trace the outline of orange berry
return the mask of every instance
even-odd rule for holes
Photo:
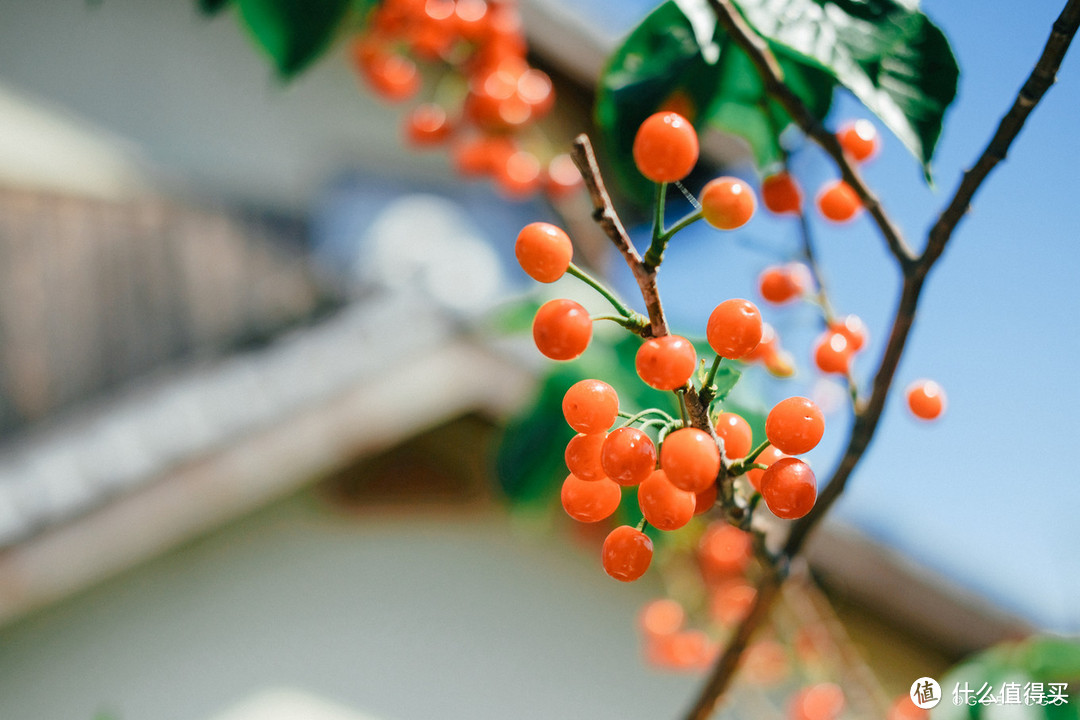
[[[433,103],[425,103],[412,110],[407,117],[405,128],[406,141],[415,148],[428,148],[442,144],[450,137],[452,130],[445,111],[441,106]]]
[[[646,340],[638,349],[635,360],[635,364],[638,375],[647,385],[660,390],[674,390],[686,384],[696,369],[697,357],[693,346],[686,338],[675,335],[668,335]]]
[[[660,112],[651,116],[644,121],[636,133],[632,151],[635,163],[640,172],[648,179],[658,183],[676,182],[686,177],[697,163],[699,152],[698,136],[691,123],[682,116],[673,112]]]
[[[686,616],[685,611],[680,603],[670,598],[662,598],[647,603],[642,609],[638,617],[638,622],[642,632],[647,638],[652,638],[671,635],[679,631],[684,625]]]
[[[556,156],[548,163],[546,179],[546,193],[553,199],[562,199],[570,196],[582,187],[584,183],[580,172],[569,155],[564,153]]]
[[[799,297],[806,291],[808,283],[808,273],[805,266],[798,263],[793,263],[782,266],[770,266],[761,273],[758,280],[760,294],[766,301],[777,304],[787,303]]]
[[[733,230],[745,225],[753,216],[756,206],[756,201],[753,191],[747,183],[737,178],[729,177],[721,177],[713,180],[706,184],[702,191],[700,199],[702,215],[709,224],[721,230]]]
[[[715,588],[710,599],[709,608],[711,617],[720,624],[729,626],[734,625],[742,621],[748,613],[756,597],[756,589],[742,578],[735,578],[722,583]]]
[[[622,427],[611,432],[604,441],[601,450],[600,460],[603,473],[619,484],[625,486],[636,486],[650,476],[656,467],[656,452],[654,444],[647,434],[640,429],[628,427]]]
[[[776,214],[798,214],[802,206],[802,192],[794,178],[788,172],[782,171],[769,176],[764,179],[761,187],[762,203],[770,211]]]
[[[767,506],[774,515],[782,519],[797,519],[809,513],[816,501],[816,479],[808,464],[799,459],[787,457],[777,461],[764,472],[761,481],[761,495]]]
[[[946,408],[947,400],[943,388],[933,380],[918,380],[907,387],[906,394],[908,406],[911,412],[918,418],[925,420],[933,420],[939,417]]]
[[[683,527],[692,519],[696,505],[695,494],[675,487],[668,479],[663,470],[656,470],[638,486],[638,502],[643,515],[650,524],[660,530],[671,531]]]
[[[777,448],[770,445],[763,450],[757,457],[754,462],[769,467],[782,457],[787,457]],[[747,471],[746,475],[753,488],[760,492],[760,484],[761,478],[765,471],[757,468],[754,468]]]
[[[897,697],[891,705],[886,716],[886,720],[928,720],[929,716],[929,710],[921,708],[915,705],[909,694],[905,693]]]
[[[786,454],[802,454],[810,451],[819,443],[823,435],[825,425],[823,413],[814,402],[807,398],[799,396],[794,396],[781,401],[775,405],[769,413],[766,420],[766,434],[771,444]]]
[[[780,351],[779,338],[773,326],[766,322],[762,322],[762,336],[760,341],[756,347],[749,353],[740,359],[746,362],[766,361],[768,357]]]
[[[416,94],[420,88],[421,80],[415,63],[407,57],[391,53],[382,53],[370,59],[370,63],[364,69],[369,84],[376,93],[385,99],[393,102],[402,101]]]
[[[823,187],[817,197],[817,206],[822,216],[831,221],[840,223],[849,221],[862,209],[862,205],[854,190],[845,182],[838,180]]]
[[[844,693],[840,687],[834,683],[825,682],[812,685],[804,688],[793,696],[789,709],[789,720],[835,720],[843,710],[845,705]]]
[[[605,477],[601,463],[601,449],[607,433],[584,434],[580,432],[568,442],[564,456],[567,467],[571,472],[582,480],[591,481]]]
[[[831,331],[842,334],[847,340],[849,348],[852,353],[857,352],[864,347],[868,337],[868,332],[865,324],[859,316],[852,314],[846,316],[834,319],[828,326]]]
[[[556,299],[547,302],[538,310],[533,323],[533,335],[536,346],[543,355],[554,360],[570,360],[582,355],[591,340],[592,322],[587,311],[579,303],[566,299]]]
[[[539,282],[550,283],[560,279],[569,267],[573,254],[573,247],[569,236],[561,229],[551,224],[542,222],[536,222],[528,224],[520,231],[515,244],[515,255],[519,263],[528,275]]]
[[[736,298],[724,301],[714,308],[707,322],[706,334],[709,345],[721,357],[734,359],[741,358],[751,353],[761,340],[763,331],[763,325],[759,309],[750,301]]]
[[[818,338],[813,351],[813,358],[816,365],[821,372],[845,375],[850,371],[850,367],[852,354],[851,347],[845,335],[837,332],[827,331]]]
[[[564,509],[570,517],[580,522],[589,523],[597,522],[611,516],[621,503],[621,490],[619,485],[606,478],[590,481],[579,478],[573,474],[569,474],[561,487],[561,501]]]
[[[702,569],[707,576],[714,579],[744,573],[753,557],[753,546],[750,534],[723,521],[716,521],[709,525],[700,539],[698,551]]]
[[[653,554],[653,544],[650,538],[642,532],[630,526],[624,525],[616,528],[605,538],[601,553],[603,569],[612,577],[623,582],[634,581],[641,577],[649,567]]]
[[[700,491],[695,494],[695,515],[700,515],[705,513],[712,509],[716,502],[718,491],[717,483],[713,483],[704,490]]]
[[[579,433],[602,433],[612,426],[618,414],[619,401],[616,391],[608,383],[595,379],[586,379],[576,383],[569,388],[563,398],[562,409],[568,424]]]
[[[877,152],[879,141],[877,129],[869,120],[861,119],[844,124],[836,134],[838,140],[845,153],[856,162],[863,162],[873,157]]]
[[[665,472],[668,480],[677,488],[693,493],[702,492],[715,483],[720,467],[720,452],[714,439],[707,433],[699,429],[687,427],[675,431],[667,435],[660,448],[660,466]]]
[[[495,178],[498,186],[504,195],[512,199],[524,199],[540,189],[542,182],[542,168],[538,159],[530,152],[519,150],[506,157],[505,161],[501,166],[496,168]]]
[[[747,421],[737,414],[729,412],[722,412],[716,417],[715,424],[716,435],[723,441],[724,455],[730,460],[736,460],[745,457],[752,448],[752,430]]]

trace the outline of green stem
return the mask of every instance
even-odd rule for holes
[[[688,427],[690,426],[686,404],[685,395],[686,391],[684,387],[675,391],[679,400],[679,404],[680,416],[683,427]]]
[[[665,412],[657,408],[649,408],[632,415],[628,413],[619,412],[619,416],[626,419],[622,426],[628,426],[636,422],[649,415],[660,415],[667,422],[674,422],[674,418]]]
[[[631,309],[616,297],[612,291],[572,262],[567,269],[567,273],[581,280],[594,289],[610,302],[619,314],[628,320],[634,320],[638,314]]]
[[[746,456],[735,463],[729,468],[729,472],[734,475],[740,475],[751,469],[767,469],[764,465],[756,464],[755,461],[763,451],[769,447],[771,443],[767,439],[754,449]]]
[[[676,233],[693,223],[701,219],[703,215],[700,208],[688,214],[675,223],[672,227],[668,229],[661,234],[660,239],[665,245]]]
[[[657,183],[654,204],[654,211],[651,243],[643,259],[643,264],[648,268],[655,268],[660,265],[666,245],[667,238],[664,228],[664,212],[666,201],[667,183]]]

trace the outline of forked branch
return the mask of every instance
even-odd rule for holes
[[[857,409],[847,448],[812,511],[793,525],[781,555],[763,574],[753,606],[717,662],[688,715],[686,720],[704,720],[709,717],[734,676],[741,654],[753,632],[767,616],[789,562],[801,551],[806,539],[842,493],[847,482],[873,438],[910,331],[926,276],[940,257],[979,188],[1006,153],[1033,110],[1055,79],[1056,73],[1080,25],[1080,0],[1068,0],[1028,79],[974,166],[965,173],[959,186],[930,232],[924,252],[919,257],[913,256],[878,204],[866,205],[903,271],[903,283],[887,344],[876,373],[869,399]],[[833,136],[825,131],[784,83],[780,67],[762,39],[749,27],[728,0],[708,0],[725,27],[737,43],[750,54],[771,95],[780,102],[801,127],[830,153],[849,183],[866,203],[868,192]]]

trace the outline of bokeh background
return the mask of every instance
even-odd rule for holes
[[[618,588],[598,569],[594,542],[540,504],[509,510],[491,473],[491,449],[505,420],[527,408],[548,367],[521,338],[500,336],[490,318],[536,294],[512,260],[512,239],[523,223],[566,215],[588,239],[586,201],[506,200],[489,183],[461,181],[444,153],[411,153],[400,140],[401,111],[357,85],[344,43],[288,84],[277,80],[232,11],[208,20],[190,3],[126,0],[81,3],[0,1],[0,624],[0,718],[161,718],[223,720],[473,717],[678,716],[701,674],[660,672],[644,663],[633,623],[640,605],[666,591],[658,576]],[[1076,189],[1080,72],[1072,55],[1005,161],[983,187],[927,287],[896,385],[931,376],[948,391],[949,411],[933,425],[912,420],[896,394],[810,565],[827,592],[807,587],[839,638],[838,661],[805,672],[864,677],[851,717],[990,643],[1034,632],[1080,634],[1080,561],[1074,517],[1080,498],[1071,452],[1080,397],[1071,373],[1080,348]],[[963,72],[927,187],[918,164],[888,133],[865,175],[916,247],[1025,79],[1061,7],[1047,0],[1012,5],[928,0],[923,8],[949,35]],[[652,7],[641,0],[528,0],[521,5],[535,61],[552,73],[563,101],[546,131],[556,145],[588,127],[590,95],[604,56]],[[762,216],[734,235],[693,227],[671,245],[660,281],[674,326],[699,335],[711,305],[727,296],[754,297],[757,272],[798,250],[792,223]],[[834,305],[868,321],[872,345],[855,367],[864,382],[881,347],[899,278],[871,224],[864,218],[844,227],[814,225]],[[784,384],[748,371],[739,401],[763,408],[791,393],[835,400],[838,390],[807,369],[814,314],[807,308],[768,310],[802,367]],[[823,477],[841,448],[848,422],[841,402],[811,463]],[[786,687],[738,699],[735,716],[783,717]],[[806,147],[792,161],[810,189],[836,175],[820,151]],[[851,97],[838,96],[834,118],[870,117]],[[724,171],[754,177],[736,149]],[[612,281],[630,298],[634,289],[615,267]],[[566,279],[553,292],[581,293]]]

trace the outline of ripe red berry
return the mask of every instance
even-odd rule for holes
[[[605,476],[602,467],[600,458],[601,448],[606,437],[606,433],[586,434],[578,433],[568,442],[564,456],[567,466],[571,473],[584,480],[588,481],[597,480]]]
[[[539,282],[550,283],[560,279],[569,267],[573,253],[573,248],[570,238],[563,230],[552,224],[543,222],[536,222],[528,224],[520,231],[515,244],[515,255],[523,270],[531,277]]]
[[[538,350],[547,357],[556,360],[570,360],[582,355],[591,340],[592,322],[587,311],[579,303],[566,299],[555,299],[544,304],[537,312],[533,324],[533,337]]]
[[[607,574],[616,579],[625,582],[634,581],[641,577],[649,567],[653,554],[653,544],[650,538],[642,532],[630,526],[624,525],[614,529],[605,539],[602,549],[602,564]]]
[[[909,409],[917,417],[924,420],[933,420],[939,417],[944,411],[946,407],[946,396],[942,387],[933,380],[918,380],[907,387],[906,395]]]
[[[741,358],[751,353],[761,340],[763,332],[763,325],[759,309],[751,301],[736,298],[727,300],[719,304],[712,312],[707,323],[706,333],[709,346],[721,357],[734,359]]]
[[[720,453],[715,441],[708,433],[696,428],[683,428],[671,433],[665,438],[660,450],[660,466],[665,472],[669,481],[677,488],[695,493],[705,491],[709,485],[714,484],[720,468]]]
[[[745,225],[753,216],[756,206],[756,201],[753,191],[747,183],[737,178],[729,177],[721,177],[713,180],[706,184],[702,191],[700,199],[702,215],[709,224],[721,230],[733,230]]]
[[[660,390],[674,390],[686,384],[696,368],[697,358],[693,346],[686,338],[675,335],[668,335],[646,340],[640,347],[636,355],[635,365],[639,376],[647,385]]]
[[[621,490],[619,485],[606,478],[590,481],[579,478],[571,473],[564,481],[561,491],[561,502],[568,515],[578,521],[588,523],[597,522],[611,516],[621,503]]]
[[[604,474],[619,484],[625,486],[636,486],[650,476],[655,469],[657,457],[654,444],[646,433],[637,428],[623,427],[612,431],[604,441],[601,450],[600,461]]]
[[[694,515],[700,515],[707,512],[712,509],[716,502],[718,491],[718,487],[715,482],[702,491],[695,493],[695,508]]]
[[[813,352],[814,363],[821,372],[846,375],[850,370],[852,351],[846,336],[838,332],[827,331],[817,339]]]
[[[781,266],[771,266],[765,269],[759,277],[759,291],[763,299],[771,303],[780,304],[789,302],[799,297],[806,291],[808,284],[808,274],[805,266],[798,263],[792,263]]]
[[[562,406],[564,416],[570,426],[579,433],[600,433],[610,428],[618,415],[618,397],[616,391],[608,383],[595,379],[587,379],[578,382],[571,386],[564,395]]]
[[[651,116],[644,121],[636,133],[632,151],[636,166],[645,177],[654,182],[676,182],[686,177],[697,163],[699,147],[697,134],[689,120],[673,112],[660,112]]]
[[[775,405],[769,413],[766,420],[766,434],[771,444],[786,454],[801,454],[811,451],[820,441],[824,432],[824,415],[815,403],[806,397],[794,396],[781,401]]]
[[[716,435],[724,442],[724,453],[728,460],[736,460],[745,457],[752,448],[752,429],[745,419],[735,413],[729,412],[721,412],[715,420]]]
[[[782,519],[797,519],[809,513],[816,501],[816,479],[813,472],[807,464],[801,460],[789,457],[778,460],[765,471],[761,480],[761,495],[767,506],[774,515]]]
[[[764,465],[768,468],[778,460],[786,455],[776,447],[770,445],[761,452],[753,462]],[[765,470],[754,468],[747,471],[746,475],[753,488],[760,492],[760,482]]]
[[[844,151],[849,157],[857,162],[863,162],[873,157],[877,152],[879,141],[877,129],[869,120],[860,119],[855,121],[844,124],[836,134],[838,140]]]
[[[845,182],[838,180],[823,187],[817,197],[817,206],[822,216],[831,221],[840,223],[849,221],[861,210],[862,205],[854,190]]]
[[[865,324],[859,316],[852,314],[843,317],[835,318],[829,325],[829,330],[844,336],[848,342],[848,347],[852,353],[857,352],[864,347],[868,337],[868,332]]]
[[[693,518],[696,505],[695,493],[682,490],[674,486],[669,480],[663,470],[656,470],[638,486],[638,502],[643,515],[649,523],[660,530],[671,531],[683,527]]]
[[[788,173],[782,171],[766,177],[762,183],[761,192],[763,205],[772,212],[778,214],[798,214],[802,206],[802,192],[794,178]]]

